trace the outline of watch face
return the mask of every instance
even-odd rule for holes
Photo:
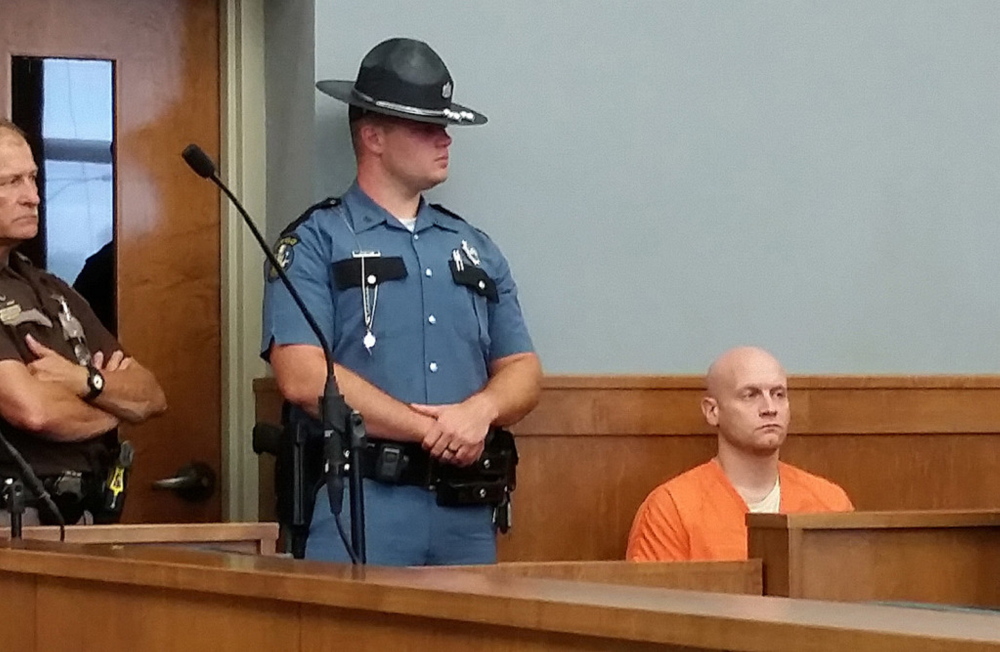
[[[92,377],[91,382],[94,389],[99,390],[103,390],[104,382],[103,376],[99,373],[95,373]]]

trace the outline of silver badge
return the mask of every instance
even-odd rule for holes
[[[54,293],[53,298],[57,300],[60,305],[59,319],[64,337],[72,346],[76,357],[79,364],[85,366],[91,364],[91,353],[87,345],[85,333],[81,323],[72,313],[65,298],[61,295]]]
[[[450,99],[452,92],[452,83],[448,82],[443,85],[442,90],[442,97],[445,99]]]
[[[480,259],[477,250],[473,247],[468,244],[464,239],[461,243],[462,250],[470,261],[474,265],[478,267],[480,264]]]

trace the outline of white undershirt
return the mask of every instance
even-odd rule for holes
[[[770,492],[764,498],[757,502],[747,504],[750,513],[778,513],[780,506],[780,477]]]
[[[413,232],[415,227],[416,219],[418,218],[415,217],[407,219],[396,218],[402,225],[410,231]]]

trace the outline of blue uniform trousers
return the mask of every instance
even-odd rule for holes
[[[390,485],[364,479],[367,562],[372,565],[401,566],[433,565],[483,564],[496,562],[496,543],[492,523],[493,508],[489,506],[443,507],[436,505],[436,494],[421,487]],[[306,559],[349,563],[350,559],[339,536],[334,519],[330,511],[327,491],[323,486],[317,497],[306,548]],[[341,518],[346,534],[350,538],[349,493],[345,487]]]

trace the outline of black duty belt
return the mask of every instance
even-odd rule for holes
[[[53,500],[67,524],[72,524],[78,522],[85,511],[96,512],[103,496],[103,482],[96,474],[69,471],[59,474],[38,476],[40,481]],[[25,483],[26,505],[38,509],[41,524],[52,525],[58,522],[54,515],[50,513],[48,506]],[[7,482],[7,477],[0,477],[0,483]]]
[[[68,471],[58,474],[43,474],[38,477],[45,489],[53,496],[65,496],[79,500],[91,495],[100,493],[103,489],[103,481],[95,473]],[[14,474],[6,473],[0,475],[0,484],[15,479]],[[37,498],[29,485],[24,482],[25,490],[30,500],[37,500]]]
[[[438,504],[448,506],[483,505],[498,505],[507,501],[516,484],[517,453],[512,435],[503,429],[492,429],[487,437],[482,456],[472,465],[460,467],[436,461],[418,444],[369,438],[362,466],[362,476],[386,484],[418,486],[436,492]]]

